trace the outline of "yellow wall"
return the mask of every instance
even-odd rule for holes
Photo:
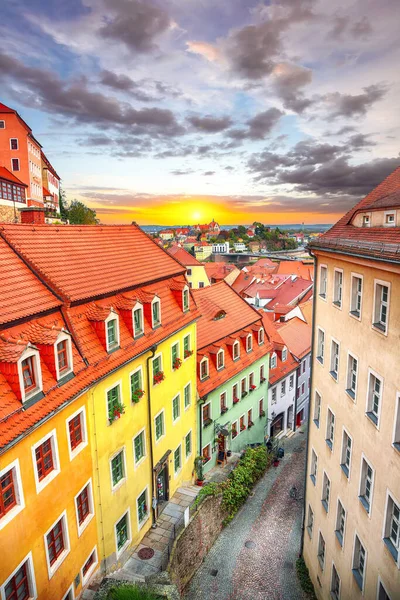
[[[31,550],[38,596],[40,600],[62,599],[69,588],[93,549],[97,543],[96,514],[83,532],[78,536],[74,497],[92,476],[90,436],[88,436],[89,443],[71,461],[69,455],[66,419],[85,404],[88,396],[84,395],[52,418],[0,457],[0,470],[19,458],[19,463],[25,504],[25,508],[0,531],[0,585],[4,582]],[[32,455],[32,446],[55,428],[56,432],[60,466],[60,473],[43,489],[37,494],[34,475]],[[44,535],[66,510],[70,545],[70,552],[49,581],[45,551]],[[82,590],[80,585],[75,590],[75,596]]]
[[[210,282],[204,266],[202,265],[195,265],[187,267],[191,269],[191,275],[186,274],[187,281],[190,283],[193,289],[199,289],[199,282],[203,282],[205,287],[210,285]]]
[[[212,246],[210,245],[211,246],[196,247],[195,245],[195,255],[196,259],[200,261],[205,260],[212,255]]]

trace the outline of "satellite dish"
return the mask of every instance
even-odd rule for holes
[[[225,428],[221,428],[220,430],[220,434],[225,437],[229,435],[229,431]]]

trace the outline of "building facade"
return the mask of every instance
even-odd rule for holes
[[[307,468],[305,510],[304,555],[318,598],[392,600],[400,597],[400,408],[400,378],[398,369],[400,322],[400,262],[397,253],[400,242],[400,170],[399,168],[347,214],[328,232],[312,242],[310,247],[315,259],[315,311],[309,446]]]

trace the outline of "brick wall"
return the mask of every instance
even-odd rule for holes
[[[211,496],[205,499],[191,519],[188,525],[177,538],[172,549],[170,562],[168,568],[172,581],[178,588],[181,593],[200,566],[222,530],[222,522],[226,516],[226,512],[222,510],[221,505],[222,500],[221,496],[213,497]]]
[[[9,206],[0,206],[0,222],[7,223],[11,223],[15,222],[14,208]],[[16,212],[17,222],[21,222],[20,213],[17,209]]]

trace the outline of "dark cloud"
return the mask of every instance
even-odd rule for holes
[[[329,137],[336,136],[347,135],[345,134],[351,133],[356,131],[356,128],[352,126],[344,126],[335,132],[331,132],[327,131],[324,135]]]
[[[257,114],[246,122],[247,127],[246,129],[240,128],[232,128],[226,132],[226,136],[237,142],[240,142],[246,139],[255,140],[261,140],[265,138],[277,124],[282,116],[284,115],[284,112],[272,106],[271,108]]]
[[[281,63],[275,68],[276,80],[276,90],[283,103],[284,107],[297,113],[301,113],[306,109],[313,104],[313,100],[305,97],[301,89],[312,82],[312,70],[292,63]]]
[[[152,3],[146,0],[105,0],[105,7],[109,11],[106,19],[106,23],[100,28],[99,33],[101,37],[120,43],[124,43],[130,50],[140,53],[147,53],[156,49],[155,41],[159,35],[165,32],[171,26],[171,19],[165,10],[158,5]]]
[[[363,88],[364,92],[358,95],[342,94],[338,92],[326,95],[323,99],[332,106],[331,118],[342,117],[351,117],[362,116],[366,114],[369,108],[375,103],[383,98],[388,91],[386,86],[381,84],[376,84]]]
[[[100,75],[100,83],[115,90],[129,92],[136,100],[144,102],[155,101],[159,99],[150,95],[141,89],[142,85],[138,82],[136,82],[128,76],[121,74],[119,75],[107,70],[103,70]]]
[[[100,134],[98,135],[93,135],[89,136],[86,138],[78,141],[79,145],[84,146],[96,147],[99,146],[109,146],[114,144],[114,140],[109,137],[105,135]]]
[[[332,29],[328,33],[328,37],[332,38],[336,40],[340,39],[348,26],[349,19],[347,16],[339,15],[335,15],[332,19]]]
[[[372,27],[367,17],[365,16],[352,24],[348,15],[335,15],[332,20],[332,27],[327,36],[335,40],[341,40],[345,33],[352,37],[355,37],[360,39],[365,38],[372,32]]]
[[[231,118],[228,116],[217,117],[213,117],[208,115],[203,117],[194,115],[188,117],[187,120],[195,129],[204,133],[217,133],[223,131],[227,129],[231,126],[232,122]]]
[[[194,171],[190,169],[182,170],[184,169],[177,169],[169,172],[173,175],[178,176],[186,175],[194,173]]]
[[[35,108],[61,116],[72,118],[78,122],[113,128],[120,126],[128,129],[128,133],[173,136],[184,134],[184,129],[177,121],[171,110],[156,107],[135,109],[129,104],[89,89],[87,81],[83,78],[73,81],[65,81],[60,79],[58,75],[48,70],[26,66],[16,59],[7,55],[0,53],[0,81],[7,79],[18,92],[19,101],[31,108]]]
[[[365,134],[359,133],[353,135],[347,140],[347,144],[351,149],[357,150],[363,148],[368,148],[372,146],[377,146],[376,142],[370,140],[371,134]]]
[[[205,171],[204,173],[203,171],[203,176],[211,176],[215,174],[215,171]]]

